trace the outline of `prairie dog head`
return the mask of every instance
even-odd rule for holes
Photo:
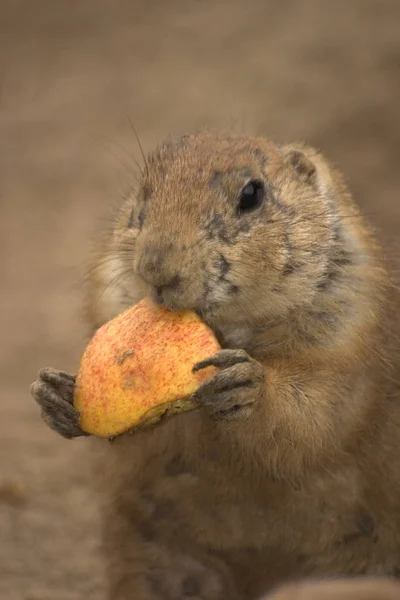
[[[175,310],[196,310],[212,327],[260,327],[268,321],[286,318],[289,312],[312,304],[317,294],[326,291],[333,282],[335,270],[364,260],[364,243],[357,233],[357,219],[347,218],[358,214],[338,176],[318,152],[303,146],[278,146],[262,138],[205,132],[186,136],[166,142],[149,155],[138,191],[126,199],[113,234],[112,246],[124,268],[123,286],[127,294],[134,289]]]

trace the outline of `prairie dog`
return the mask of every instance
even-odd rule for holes
[[[88,319],[92,330],[147,295],[172,309],[195,309],[216,334],[224,350],[196,367],[220,365],[221,371],[194,394],[200,409],[173,418],[150,431],[118,437],[113,444],[93,439],[104,514],[104,545],[108,563],[111,600],[155,600],[191,597],[206,600],[254,600],[280,583],[310,576],[373,575],[397,576],[400,565],[400,427],[397,326],[393,318],[396,298],[375,237],[350,196],[339,172],[316,150],[300,144],[278,146],[263,138],[208,131],[168,140],[148,156],[138,190],[124,199],[113,229],[100,248],[98,266],[93,270],[88,300]],[[74,376],[45,368],[31,388],[47,423],[66,438],[82,435],[72,401]]]

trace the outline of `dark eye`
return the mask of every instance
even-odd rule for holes
[[[250,180],[245,186],[242,190],[240,194],[239,202],[237,210],[239,215],[246,212],[250,212],[258,208],[261,204],[264,198],[265,191],[263,182],[260,180]]]

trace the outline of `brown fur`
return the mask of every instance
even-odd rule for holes
[[[374,237],[351,198],[339,173],[316,150],[298,145],[279,147],[264,139],[206,132],[169,141],[149,156],[138,190],[125,200],[110,235],[104,241],[90,285],[88,313],[93,330],[148,293],[173,309],[195,309],[215,331],[225,351],[214,360],[223,367],[221,374],[196,394],[200,410],[174,417],[153,430],[117,438],[112,445],[93,439],[104,506],[104,541],[109,568],[111,600],[141,600],[176,599],[189,596],[206,600],[257,598],[278,583],[299,578],[365,574],[397,576],[400,568],[400,413],[398,399],[398,344],[394,323],[395,293]],[[65,376],[46,369],[32,388],[48,424],[67,437],[76,436],[76,415],[71,417]],[[265,199],[253,212],[237,214],[239,197],[248,180],[264,181]]]

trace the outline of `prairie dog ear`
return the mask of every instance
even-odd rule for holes
[[[299,179],[312,186],[316,184],[317,178],[317,168],[312,159],[311,152],[308,152],[306,148],[290,146],[285,146],[283,149],[287,164],[291,166]]]

